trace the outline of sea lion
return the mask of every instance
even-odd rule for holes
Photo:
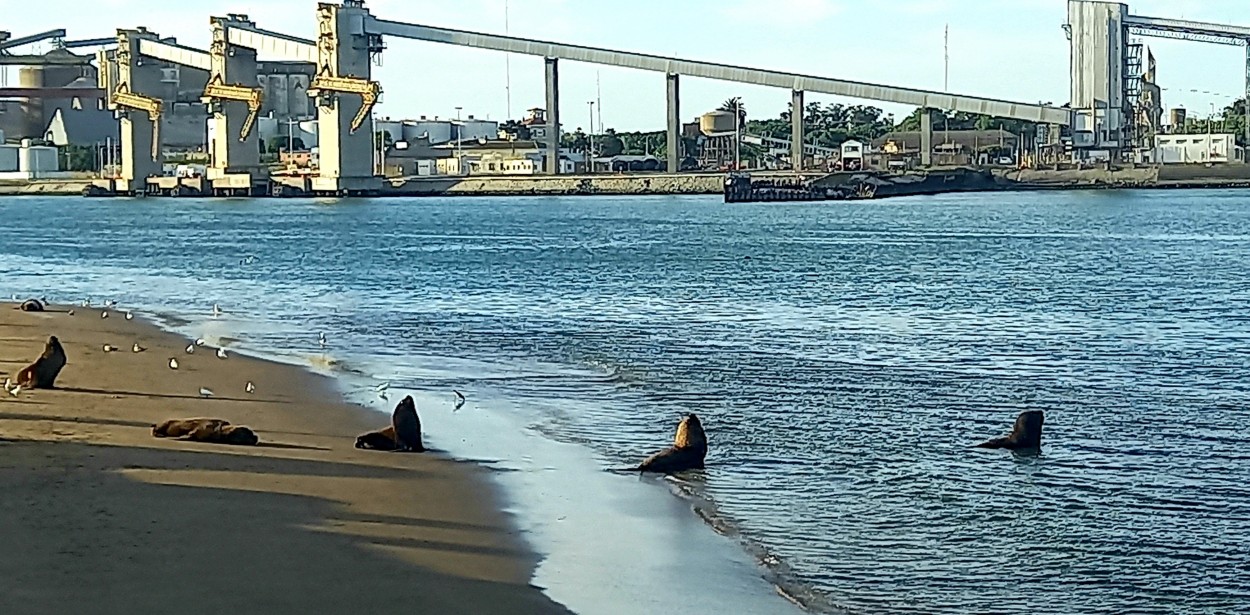
[[[53,389],[55,380],[66,363],[66,355],[57,337],[52,335],[48,340],[41,356],[33,363],[19,372],[16,378],[17,383],[27,389],[36,388]]]
[[[44,303],[37,299],[32,298],[25,301],[15,308],[25,312],[41,312],[45,311],[46,307]]]
[[[187,440],[200,442],[252,446],[259,443],[259,438],[249,427],[226,424],[213,426],[206,425],[193,431],[186,436]]]
[[[355,447],[359,449],[371,449],[389,451],[393,451],[397,449],[398,444],[395,438],[395,430],[393,426],[379,430],[362,434],[356,438]]]
[[[1040,450],[1041,437],[1044,420],[1044,415],[1041,410],[1022,412],[1015,421],[1012,432],[1008,436],[992,439],[975,446],[981,448],[1020,450]]]
[[[171,419],[152,426],[152,436],[160,438],[168,437],[173,438],[179,438],[205,428],[217,429],[230,425],[229,421],[212,418],[192,418],[190,419]]]
[[[420,422],[417,412],[415,402],[411,396],[406,396],[396,407],[392,416],[392,425],[397,446],[395,450],[409,452],[421,452],[425,450],[422,443]]]
[[[703,469],[708,447],[706,434],[697,415],[691,413],[684,417],[678,427],[673,447],[652,455],[642,462],[638,468],[640,472],[674,473],[692,469]]]

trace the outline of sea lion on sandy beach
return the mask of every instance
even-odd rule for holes
[[[1022,412],[1015,421],[1012,432],[1008,436],[992,439],[975,446],[981,448],[1020,450],[1040,450],[1041,437],[1044,420],[1044,415],[1041,410]]]
[[[396,450],[408,452],[424,452],[421,435],[421,425],[417,412],[415,402],[411,396],[406,396],[396,407],[392,416],[392,425],[397,446]]]
[[[15,308],[25,312],[41,312],[45,311],[46,307],[44,303],[38,299],[34,299],[32,298],[25,301]]]
[[[203,426],[193,431],[186,436],[187,440],[200,442],[251,446],[259,443],[259,438],[249,427],[228,424],[216,426]]]
[[[398,444],[395,438],[395,431],[393,426],[379,430],[362,434],[356,438],[355,447],[359,449],[371,449],[389,451],[396,450]]]
[[[171,419],[152,426],[152,436],[160,438],[180,438],[204,428],[219,428],[230,425],[229,421],[213,418],[192,418],[190,419]]]
[[[674,473],[692,469],[703,469],[708,447],[706,434],[697,415],[691,413],[684,417],[678,427],[673,447],[652,455],[640,464],[638,470],[643,472]]]
[[[49,389],[54,388],[55,381],[61,370],[67,362],[64,350],[56,336],[50,336],[40,357],[33,363],[19,372],[15,380],[18,384],[27,389],[36,388]]]

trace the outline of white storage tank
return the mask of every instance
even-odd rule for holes
[[[15,172],[19,170],[19,147],[15,145],[0,145],[0,172]]]
[[[20,147],[19,156],[19,164],[18,171],[33,174],[59,171],[59,156],[57,148],[45,146]]]

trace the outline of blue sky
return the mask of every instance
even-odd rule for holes
[[[1021,101],[1065,101],[1068,90],[1068,52],[1061,26],[1066,20],[1066,0],[632,0],[623,2],[580,0],[507,0],[508,28],[513,35],[848,79],[940,90],[943,86],[943,28],[950,24],[950,91]],[[64,26],[72,38],[108,36],[118,27],[144,26],[197,48],[208,45],[208,16],[236,12],[248,13],[262,27],[312,38],[315,0],[186,0],[174,3],[151,0],[43,0],[36,10],[4,10],[19,5],[19,0],[0,0],[3,28],[19,35]],[[379,114],[392,117],[453,116],[457,105],[467,114],[498,119],[507,117],[505,55],[496,53],[392,38],[375,74],[385,89]],[[603,124],[622,130],[659,129],[664,125],[664,77],[659,74],[566,63],[561,66],[563,124],[570,129],[589,123],[588,101],[596,99],[596,77],[601,85]],[[1159,63],[1165,106],[1186,106],[1193,113],[1209,113],[1211,103],[1224,107],[1244,89],[1243,48],[1157,39],[1148,40]],[[505,32],[505,0],[366,0],[373,14],[388,19],[496,33]],[[742,96],[750,116],[776,116],[790,101],[786,91],[686,78],[682,85],[682,114],[687,120],[733,96]],[[1245,0],[1134,0],[1128,4],[1136,14],[1250,25]],[[515,55],[510,60],[512,117],[519,117],[526,108],[544,105],[542,59]],[[901,117],[909,108],[809,94],[808,101],[874,104]]]

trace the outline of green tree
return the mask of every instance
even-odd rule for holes
[[[600,135],[595,138],[595,142],[600,156],[610,157],[622,154],[624,151],[624,142],[616,133],[615,129],[607,129],[604,134]]]

